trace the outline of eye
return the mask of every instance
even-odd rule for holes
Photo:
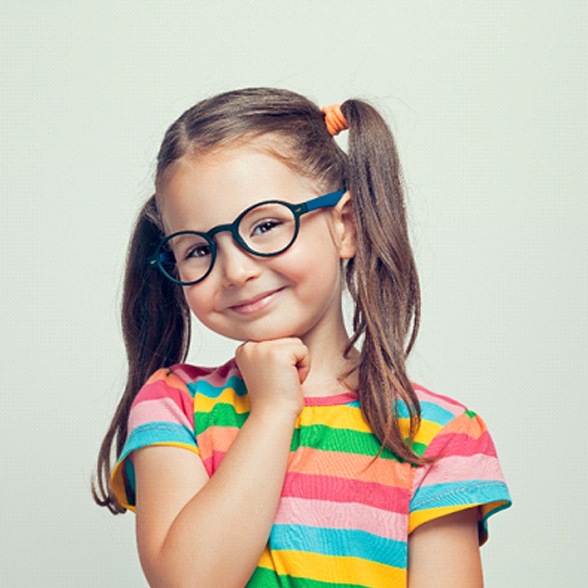
[[[200,258],[205,257],[211,254],[211,249],[210,245],[206,244],[199,244],[188,249],[183,256],[184,260],[188,260],[192,258]]]
[[[265,219],[257,223],[252,227],[251,234],[253,236],[260,235],[271,231],[283,223],[276,219]]]

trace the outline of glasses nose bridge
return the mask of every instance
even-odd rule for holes
[[[214,242],[215,247],[218,249],[218,242],[214,237],[218,234],[224,232],[228,232],[231,234],[234,245],[235,244],[243,251],[247,251],[245,248],[240,236],[238,232],[238,227],[240,219],[238,219],[231,223],[227,223],[215,226],[206,233],[207,237]]]

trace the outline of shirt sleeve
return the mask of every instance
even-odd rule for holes
[[[199,453],[194,430],[193,398],[185,383],[169,369],[161,369],[154,373],[138,393],[129,412],[127,440],[113,470],[111,478],[111,488],[116,498],[123,507],[134,510],[135,504],[135,474],[131,453],[138,449],[149,446],[172,446],[181,447]]]
[[[419,467],[416,472],[413,485],[409,517],[409,532],[427,522],[446,515],[473,507],[480,507],[479,524],[480,545],[487,540],[487,520],[493,514],[511,505],[511,500],[504,479],[493,442],[483,420],[472,411],[465,411],[440,429],[425,451],[424,457],[432,458],[432,462]]]

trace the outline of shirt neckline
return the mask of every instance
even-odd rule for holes
[[[350,391],[348,392],[328,396],[310,397],[304,397],[304,406],[327,406],[348,404],[357,400],[358,398],[356,393]]]

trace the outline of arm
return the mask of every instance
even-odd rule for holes
[[[408,572],[408,588],[428,588],[432,586],[436,588],[481,588],[483,584],[477,525],[478,519],[478,508],[469,508],[425,523],[413,531],[409,537],[408,548],[409,559]]]
[[[308,373],[308,352],[299,340],[287,339],[273,342],[247,343],[237,351],[237,362],[247,385],[251,401],[251,413],[213,477],[209,479],[202,463],[197,455],[178,448],[168,447],[151,447],[136,451],[134,458],[137,493],[137,538],[140,557],[146,577],[152,586],[243,586],[251,576],[267,541],[277,507],[286,470],[292,434],[302,403],[301,383]]]

